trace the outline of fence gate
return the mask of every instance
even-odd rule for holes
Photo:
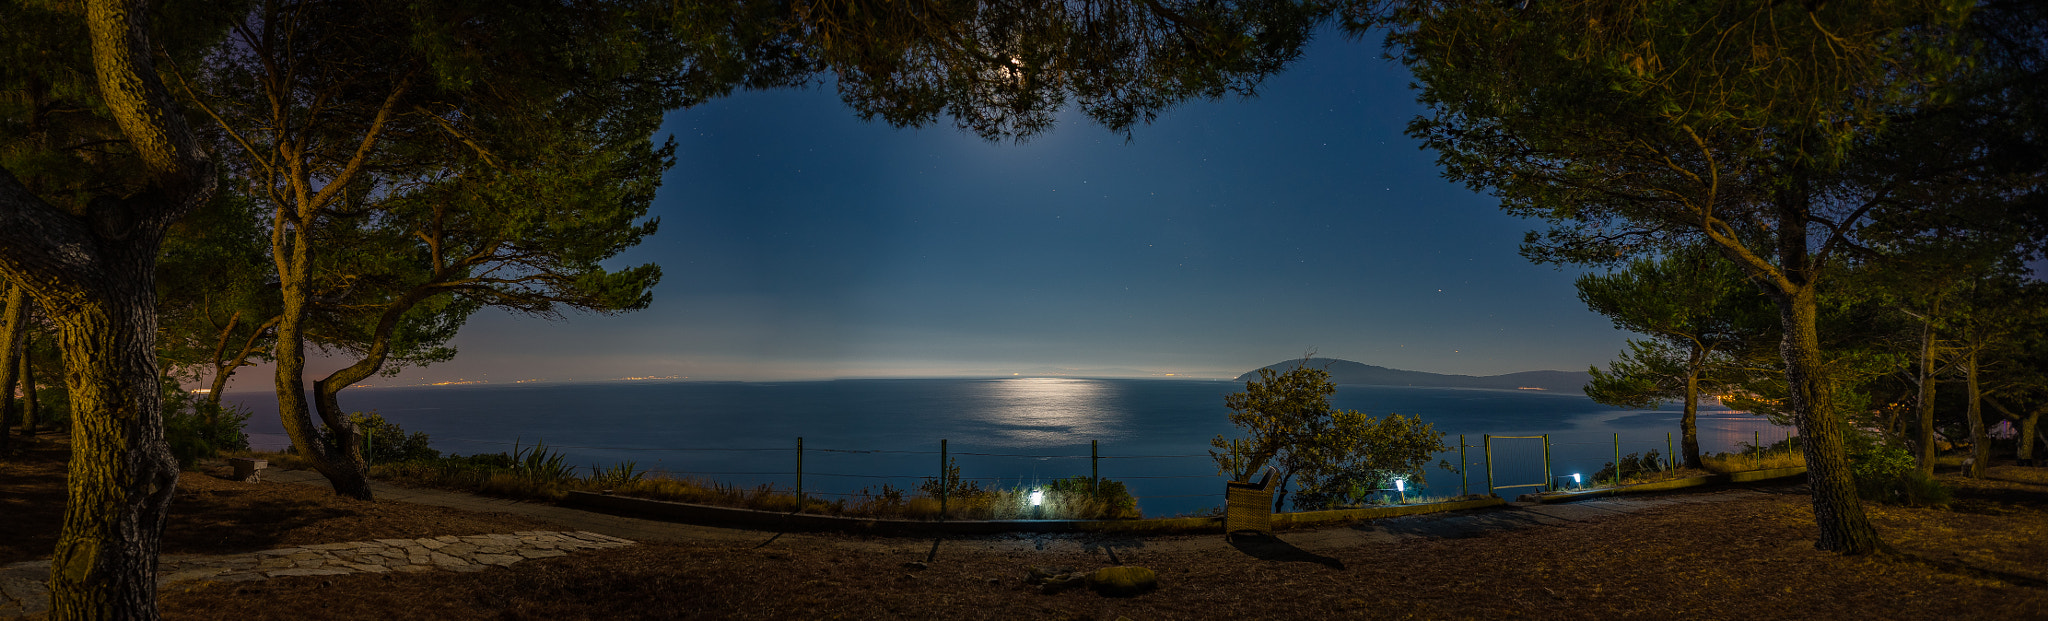
[[[1494,490],[1528,487],[1535,487],[1548,491],[1551,479],[1550,464],[1550,445],[1548,434],[1534,436],[1499,436],[1483,435],[1486,470],[1486,482],[1488,495],[1494,495]],[[1542,482],[1521,484],[1497,485],[1494,477],[1493,458],[1493,444],[1494,440],[1540,440],[1542,444],[1543,478]]]

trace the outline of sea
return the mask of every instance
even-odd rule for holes
[[[410,432],[426,433],[435,449],[454,454],[509,453],[542,445],[581,469],[604,469],[629,462],[638,470],[741,486],[795,489],[829,500],[892,489],[912,489],[940,472],[942,453],[960,467],[960,476],[987,487],[1030,488],[1063,478],[1092,475],[1123,482],[1149,517],[1204,514],[1222,505],[1224,481],[1208,451],[1213,437],[1241,435],[1228,419],[1224,396],[1245,389],[1241,381],[1051,378],[975,379],[867,379],[785,382],[628,381],[349,389],[340,396],[345,409],[378,413]],[[1543,484],[1546,441],[1552,481],[1568,485],[1575,473],[1585,480],[1616,457],[1655,451],[1664,456],[1679,443],[1678,409],[1623,410],[1599,404],[1583,395],[1542,391],[1341,385],[1331,400],[1335,408],[1419,417],[1444,434],[1450,450],[1438,453],[1420,479],[1380,493],[1390,501],[1484,493],[1489,480],[1507,497]],[[1730,452],[1776,443],[1796,433],[1760,417],[1708,402],[1700,407],[1699,430],[1703,452]],[[254,412],[247,427],[255,448],[275,450],[288,444],[269,392],[228,392],[223,399]]]

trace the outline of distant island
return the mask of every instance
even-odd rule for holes
[[[1346,360],[1329,358],[1310,358],[1307,364],[1329,371],[1333,384],[1346,384],[1451,388],[1474,388],[1541,391],[1579,395],[1591,376],[1584,371],[1531,371],[1489,376],[1453,375],[1394,369]],[[1282,372],[1293,369],[1302,360],[1292,359],[1262,367]],[[1255,370],[1236,377],[1237,381],[1253,381],[1259,373]]]

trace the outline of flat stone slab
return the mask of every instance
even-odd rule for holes
[[[325,576],[367,573],[441,571],[474,572],[527,560],[567,555],[570,551],[624,547],[635,542],[584,531],[523,531],[518,533],[412,539],[387,539],[290,547],[243,554],[214,556],[180,555],[159,557],[158,586],[194,581],[241,582],[288,576]],[[48,612],[49,606],[47,581],[49,560],[0,565],[0,619]]]

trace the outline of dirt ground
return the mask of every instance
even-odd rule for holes
[[[993,549],[974,540],[872,540],[848,536],[762,537],[749,543],[650,544],[527,562],[476,573],[292,577],[237,584],[185,583],[162,594],[162,612],[169,619],[563,619],[1018,618],[1085,619],[1360,618],[2043,619],[2048,608],[2048,475],[2007,467],[1993,471],[2001,480],[1945,479],[1958,487],[1950,510],[1868,506],[1894,553],[1848,558],[1814,550],[1811,509],[1803,486],[1769,487],[1743,501],[1675,505],[1566,525],[1532,527],[1465,538],[1422,539],[1311,552],[1278,541],[1237,543],[1221,552],[1176,552],[1170,538],[1119,541],[1114,558],[1101,547],[1062,545],[1040,552],[1012,537]],[[288,544],[550,528],[517,517],[341,500],[317,486],[234,488],[217,478],[187,473],[175,508],[165,552],[230,552]],[[59,476],[18,462],[0,469],[0,524],[6,561],[47,555],[57,524],[54,511],[18,511],[58,500]],[[1134,598],[1107,598],[1083,589],[1045,595],[1023,579],[1033,565],[1091,570],[1118,562],[1157,570],[1160,589]],[[239,524],[258,533],[233,540],[207,541],[219,524]],[[1402,529],[1398,520],[1352,526],[1367,529]]]
[[[376,538],[404,538],[501,533],[544,528],[546,524],[511,515],[471,513],[398,502],[362,502],[337,499],[331,491],[313,486],[253,486],[226,479],[230,469],[220,466],[180,475],[177,494],[172,501],[162,549],[163,554],[222,554],[255,551],[297,545],[366,540]],[[65,503],[64,463],[69,451],[64,445],[46,441],[12,459],[0,461],[0,540],[0,564],[49,558],[56,543]]]

